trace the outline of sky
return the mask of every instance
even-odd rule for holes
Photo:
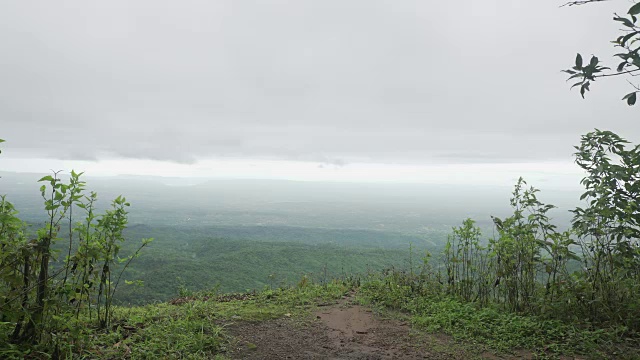
[[[76,1],[4,1],[0,17],[0,137],[8,141],[1,147],[0,170],[34,172],[72,168],[95,175],[129,174],[221,178],[276,178],[302,180],[508,184],[520,176],[556,187],[575,185],[582,175],[571,157],[581,135],[596,128],[611,130],[633,142],[640,141],[639,108],[628,107],[619,99],[631,89],[623,78],[596,82],[584,101],[560,71],[571,66],[576,53],[596,54],[614,68],[612,40],[619,29],[611,19],[613,12],[625,13],[629,2],[613,1],[577,7],[561,7],[563,0],[484,0],[432,1],[416,0],[166,1],[156,0],[92,2]]]

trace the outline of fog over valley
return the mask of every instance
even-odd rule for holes
[[[259,226],[289,226],[337,229],[364,229],[418,234],[425,229],[449,230],[469,216],[487,227],[491,222],[490,216],[503,216],[512,211],[509,202],[513,186],[467,186],[426,184],[311,182],[276,180],[208,180],[196,179],[122,176],[105,178],[86,177],[90,188],[100,194],[100,202],[104,207],[110,199],[123,193],[131,203],[130,222],[135,223],[164,224],[188,224],[193,226],[216,225]],[[35,181],[42,175],[2,172],[3,189],[13,194],[14,200],[21,212],[30,219],[47,216],[41,208],[42,199],[37,190],[40,185]],[[541,190],[539,196],[542,201],[556,205],[559,209],[552,213],[562,227],[568,226],[569,213],[579,202],[580,191],[576,190]]]

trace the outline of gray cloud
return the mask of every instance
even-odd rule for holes
[[[626,89],[624,81],[595,84],[586,102],[570,91],[559,70],[568,67],[576,52],[612,54],[609,42],[617,31],[609,16],[619,4],[599,4],[577,8],[558,8],[561,2],[488,0],[446,2],[362,0],[356,1],[166,1],[100,1],[6,2],[0,15],[0,133],[21,156],[68,159],[141,158],[190,163],[209,157],[288,159],[339,165],[356,161],[402,163],[447,162],[515,162],[568,159],[581,134],[595,127],[611,129],[635,141],[640,135],[636,108],[627,108],[619,99]]]

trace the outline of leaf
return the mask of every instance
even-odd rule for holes
[[[586,83],[581,86],[580,92],[583,99],[584,99],[584,97],[585,91],[590,91],[589,86],[590,86],[590,82],[588,80]]]
[[[632,23],[629,19],[621,17],[615,17],[613,18],[616,22],[617,21],[621,22],[627,27],[633,28],[634,26],[633,21]]]
[[[628,14],[633,15],[631,16],[635,15],[640,14],[640,3],[638,3],[634,5],[629,9]]]
[[[620,42],[619,40],[620,45],[624,46],[627,41],[632,37],[638,34],[640,32],[636,31],[628,34],[623,37],[622,38]]]
[[[636,97],[636,92],[634,92],[630,94],[627,95],[631,95],[626,99],[628,105],[631,106],[635,105],[637,96]]]
[[[576,68],[581,69],[583,64],[583,60],[581,54],[578,53],[576,57],[575,64]]]
[[[48,175],[43,177],[39,180],[38,181],[38,182],[47,181],[54,181],[54,178],[52,176]]]
[[[590,60],[590,66],[594,67],[598,64],[599,60],[596,56],[592,56],[592,58]]]

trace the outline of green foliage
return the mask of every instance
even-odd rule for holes
[[[237,292],[252,289],[261,289],[265,286],[275,287],[296,284],[302,275],[306,275],[316,282],[324,283],[334,278],[343,278],[391,267],[408,269],[406,249],[385,249],[351,246],[347,247],[334,244],[310,244],[287,241],[254,241],[225,238],[214,238],[200,233],[200,228],[174,230],[164,227],[145,228],[129,232],[129,237],[135,237],[143,231],[151,233],[156,239],[145,251],[145,256],[132,263],[123,276],[143,280],[144,287],[121,287],[115,299],[121,304],[143,304],[155,301],[167,301],[181,291],[185,293],[210,289],[216,286],[223,292]],[[124,244],[123,250],[132,246]]]
[[[573,225],[582,246],[584,271],[576,274],[574,281],[577,301],[585,310],[584,316],[595,322],[621,323],[636,331],[640,330],[640,300],[640,248],[638,242],[640,235],[640,185],[638,169],[640,165],[640,144],[627,149],[628,142],[612,132],[597,130],[583,136],[581,145],[577,147],[576,162],[588,174],[581,182],[587,188],[581,198],[587,202],[586,208],[578,208],[573,211],[575,215]]]
[[[127,213],[125,209],[129,205],[123,197],[117,197],[112,203],[112,208],[99,216],[94,213],[93,207],[98,195],[94,193],[84,195],[85,182],[80,180],[81,175],[72,171],[69,182],[65,183],[58,177],[59,171],[41,178],[38,182],[43,182],[40,191],[47,217],[46,223],[33,234],[28,233],[26,225],[17,217],[18,212],[4,195],[0,196],[0,316],[0,343],[29,344],[48,349],[58,356],[65,343],[72,341],[82,332],[77,323],[81,315],[97,320],[98,327],[104,329],[109,328],[111,324],[113,299],[122,273],[129,263],[150,240],[145,240],[134,254],[125,258],[119,258],[120,243],[124,241],[122,234],[127,224]],[[65,257],[59,260],[61,250],[55,244],[62,241],[61,230],[66,223],[68,230],[68,244]],[[74,208],[85,211],[85,219],[76,224],[73,215]],[[117,269],[121,272],[112,278],[113,271]]]
[[[480,229],[474,225],[474,220],[466,219],[461,227],[454,228],[443,253],[443,257],[446,274],[446,293],[467,302],[476,302],[482,305],[499,304],[510,311],[534,314],[549,313],[560,305],[561,284],[565,283],[568,276],[567,266],[569,261],[578,259],[571,247],[576,244],[571,238],[569,232],[558,232],[555,225],[551,224],[547,212],[555,207],[541,202],[536,198],[539,190],[532,187],[525,189],[526,183],[521,177],[514,189],[511,205],[513,209],[513,215],[504,219],[493,218],[499,237],[488,240],[488,246],[482,246]]]
[[[488,300],[488,286],[487,282],[482,280],[487,276],[488,266],[488,259],[486,255],[485,249],[480,243],[480,229],[474,225],[474,221],[470,219],[466,219],[461,227],[453,228],[453,234],[449,238],[443,253],[448,285],[447,290],[449,294],[460,297],[466,301],[479,301],[485,304]]]
[[[630,359],[640,355],[637,350],[632,348],[633,343],[626,344],[624,334],[627,329],[623,326],[607,328],[589,328],[579,321],[567,322],[535,315],[521,314],[503,310],[501,306],[493,303],[483,305],[477,302],[468,302],[457,297],[449,296],[431,287],[414,287],[415,279],[411,279],[408,273],[395,271],[380,275],[372,275],[363,280],[359,293],[363,298],[363,302],[408,313],[414,326],[427,331],[452,335],[454,339],[487,347],[500,352],[510,352],[516,349],[529,349],[536,352],[542,357],[564,354],[587,354],[596,358],[609,358],[613,354],[626,353]]]
[[[640,325],[640,220],[640,145],[628,146],[628,142],[612,132],[596,130],[583,136],[577,149],[576,162],[587,173],[582,182],[586,190],[581,199],[586,201],[587,207],[575,209],[572,230],[559,233],[547,214],[554,206],[538,201],[539,190],[527,186],[522,178],[516,184],[511,201],[513,214],[505,219],[493,218],[498,236],[488,240],[488,246],[482,246],[480,230],[470,218],[454,229],[443,252],[443,268],[427,270],[433,274],[420,276],[433,279],[444,278],[446,282],[422,281],[414,275],[396,271],[368,279],[362,287],[367,299],[382,306],[411,312],[415,325],[434,331],[444,331],[458,338],[479,341],[499,350],[504,350],[520,347],[541,349],[553,353],[598,353],[605,358],[614,353],[617,346],[628,350],[632,357],[640,356],[629,344],[639,341]],[[580,257],[574,252],[579,249],[583,250]]]
[[[494,300],[504,304],[509,310],[518,312],[539,313],[552,305],[557,294],[557,288],[567,274],[566,266],[569,259],[577,257],[569,248],[573,243],[568,232],[560,233],[556,231],[556,226],[550,223],[547,213],[555,206],[540,202],[537,198],[538,189],[532,187],[525,189],[526,182],[520,177],[514,189],[511,205],[514,210],[513,215],[503,220],[494,218],[499,237],[490,241],[489,251],[492,273],[491,278],[494,289]],[[545,288],[540,287],[540,280],[546,278]]]
[[[66,341],[59,351],[61,357],[74,358],[193,359],[209,359],[222,358],[232,340],[225,330],[226,325],[238,321],[262,321],[270,319],[308,315],[317,304],[323,304],[342,297],[353,287],[349,282],[333,281],[323,285],[309,282],[305,286],[269,289],[253,293],[221,294],[211,291],[194,293],[187,297],[176,299],[170,303],[153,304],[140,307],[114,307],[112,314],[112,327],[108,330],[98,330],[87,313],[82,314],[75,324],[79,332],[72,341]],[[23,358],[27,352],[33,354],[41,348],[35,347],[22,347],[9,344],[5,346],[0,345],[0,358]]]
[[[570,75],[567,81],[578,79],[578,82],[574,83],[571,88],[579,86],[581,95],[584,99],[585,92],[590,90],[590,85],[599,78],[614,76],[634,76],[640,69],[640,49],[637,45],[638,40],[640,40],[640,26],[637,15],[640,14],[640,3],[635,3],[627,10],[625,15],[614,14],[613,20],[619,23],[622,28],[618,37],[611,42],[617,47],[621,48],[621,52],[613,55],[621,60],[618,64],[614,73],[609,67],[601,66],[601,62],[598,57],[592,56],[588,64],[584,64],[582,55],[578,53],[575,60],[575,65],[570,69],[562,71]],[[629,106],[635,105],[637,100],[637,94],[640,90],[638,86],[629,81],[629,83],[635,90],[625,95],[622,99],[626,101]],[[604,0],[580,0],[567,3],[566,5],[581,5],[589,3],[602,1]]]

